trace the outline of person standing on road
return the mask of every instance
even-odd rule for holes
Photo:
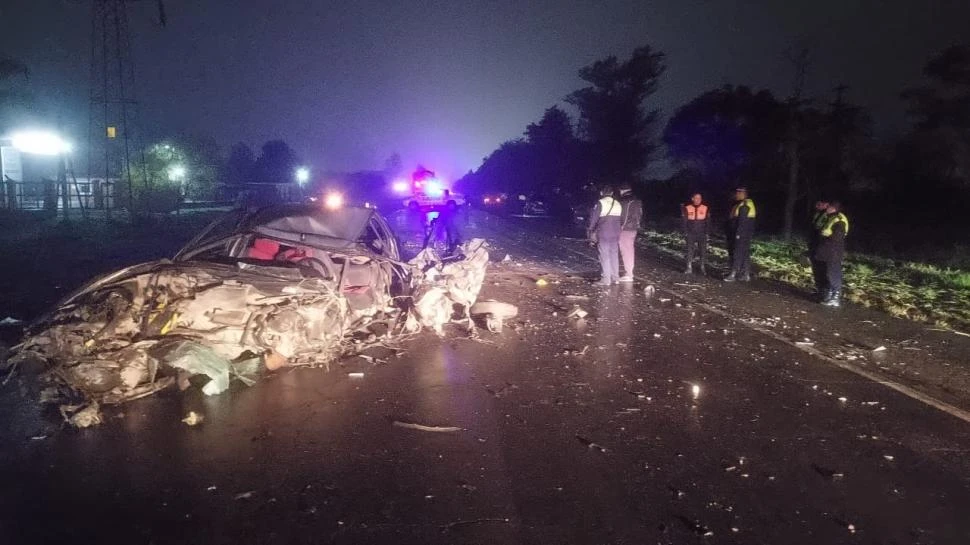
[[[603,286],[608,286],[619,282],[619,242],[621,227],[622,205],[613,196],[614,192],[612,187],[606,186],[600,190],[600,198],[594,207],[591,214],[587,233],[590,240],[597,246],[602,273],[602,277],[597,284]]]
[[[840,303],[842,287],[842,268],[845,251],[845,239],[849,231],[849,220],[843,212],[840,202],[830,202],[827,207],[825,216],[821,221],[821,228],[819,232],[819,239],[814,258],[824,265],[827,288],[822,304],[826,306],[839,307]]]
[[[731,209],[729,217],[728,242],[731,259],[731,269],[729,275],[723,279],[728,282],[732,282],[736,280],[749,281],[751,272],[750,255],[756,215],[756,209],[754,203],[748,196],[747,188],[740,187],[735,190],[735,203]]]
[[[826,219],[829,202],[826,200],[818,200],[815,205],[815,211],[812,216],[808,241],[808,257],[810,262],[816,293],[820,301],[824,299],[828,289],[824,262],[818,260],[815,256],[821,237],[820,233],[824,226]]]
[[[440,219],[443,228],[449,254],[454,253],[457,248],[462,242],[458,224],[459,209],[456,200],[448,200],[444,209],[440,215]]]
[[[633,194],[631,184],[623,184],[620,189],[619,196],[619,202],[621,206],[621,228],[619,242],[619,250],[625,274],[619,278],[619,282],[634,282],[635,256],[635,245],[636,237],[642,221],[642,202]]]
[[[690,201],[682,207],[683,227],[687,244],[685,274],[691,274],[695,251],[699,254],[700,274],[707,274],[705,268],[708,233],[710,218],[708,206],[703,203],[702,193],[694,193]]]

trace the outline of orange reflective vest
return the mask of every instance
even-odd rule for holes
[[[708,206],[704,204],[696,206],[692,204],[688,204],[684,206],[684,216],[687,221],[701,221],[706,220],[708,213]]]

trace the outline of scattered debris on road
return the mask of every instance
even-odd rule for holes
[[[204,416],[194,411],[190,411],[185,418],[182,419],[182,422],[189,426],[195,426],[203,422]]]
[[[408,429],[428,432],[445,433],[451,433],[461,431],[463,431],[463,428],[451,426],[431,426],[394,420],[392,423],[393,426]]]

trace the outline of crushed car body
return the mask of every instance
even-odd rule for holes
[[[378,211],[365,207],[327,208],[312,204],[286,204],[245,212],[234,212],[207,227],[172,259],[140,264],[100,277],[73,293],[29,328],[15,358],[41,360],[47,370],[45,375],[57,386],[94,403],[115,404],[148,395],[194,376],[207,376],[202,392],[211,395],[225,391],[234,377],[250,385],[260,372],[285,366],[327,364],[345,352],[350,334],[369,331],[380,323],[385,337],[427,328],[440,333],[456,309],[466,317],[480,290],[489,257],[483,240],[468,241],[457,255],[443,259],[427,248],[408,264],[402,261],[397,240]]]

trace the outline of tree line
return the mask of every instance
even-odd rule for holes
[[[527,126],[522,137],[505,142],[483,160],[481,166],[461,180],[464,191],[475,192],[536,193],[551,201],[589,198],[591,185],[631,183],[658,215],[674,215],[689,192],[702,191],[717,204],[737,185],[746,185],[763,204],[764,227],[791,236],[815,199],[822,197],[846,201],[852,211],[881,226],[889,222],[930,225],[970,225],[966,214],[939,214],[940,203],[959,211],[970,205],[970,46],[952,46],[931,57],[924,66],[922,84],[899,92],[912,125],[900,135],[876,136],[869,110],[846,99],[848,87],[834,84],[829,97],[808,97],[803,95],[809,52],[803,49],[788,53],[796,78],[790,95],[781,99],[767,90],[741,85],[727,85],[706,91],[674,110],[662,127],[659,110],[650,104],[666,66],[664,54],[644,45],[623,61],[612,55],[579,70],[579,76],[588,86],[568,94],[563,101],[575,109],[575,120],[559,104],[546,110],[540,120]],[[663,159],[675,172],[665,179],[647,179],[646,167]]]

